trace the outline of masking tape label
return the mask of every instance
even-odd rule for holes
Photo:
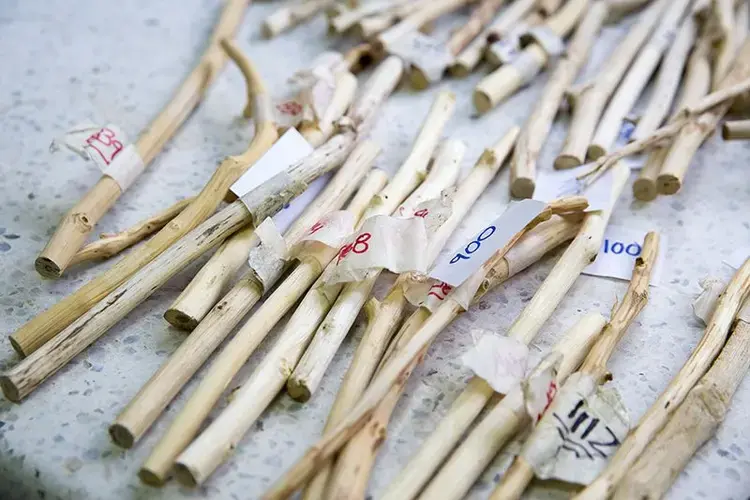
[[[590,186],[586,186],[585,179],[581,180],[577,179],[578,176],[591,171],[591,163],[576,168],[541,172],[538,176],[533,196],[535,200],[549,201],[568,196],[585,196],[589,204],[586,212],[609,209],[614,177],[613,169],[609,169],[594,182]]]
[[[475,341],[475,345],[462,356],[462,362],[467,367],[477,376],[482,378],[496,391],[502,394],[507,394],[514,388],[518,387],[526,373],[529,347],[515,339],[499,335],[493,332],[486,331]],[[476,332],[472,332],[473,337]]]
[[[420,69],[429,82],[439,81],[442,77],[444,71],[454,60],[453,56],[448,50],[445,44],[434,38],[415,30],[403,35],[387,45],[388,52],[401,58],[408,63]]]
[[[636,260],[641,255],[643,242],[648,231],[614,226],[608,226],[605,231],[603,241],[595,260],[582,271],[585,274],[594,276],[609,277],[626,280],[631,279]],[[651,274],[650,286],[659,286],[668,246],[666,236],[661,236],[660,250],[653,270]]]

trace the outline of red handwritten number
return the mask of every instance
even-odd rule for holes
[[[309,234],[313,234],[315,233],[324,227],[324,225],[323,223],[319,221],[314,224],[309,231]]]
[[[117,140],[115,131],[106,127],[86,138],[87,145],[96,151],[102,158],[107,166],[123,148],[123,145],[121,141]]]
[[[453,287],[447,283],[441,282],[432,286],[429,291],[428,296],[433,296],[442,301],[450,292]],[[433,291],[433,289],[437,289],[437,292]]]
[[[301,113],[303,109],[301,104],[295,101],[288,101],[277,105],[277,108],[280,112],[291,115],[297,115]]]
[[[428,215],[429,212],[428,209],[423,209],[416,211],[414,214],[414,216],[424,218]]]
[[[371,233],[362,233],[356,238],[354,243],[347,244],[342,247],[338,255],[337,264],[341,262],[351,251],[357,254],[361,254],[366,252],[369,250],[369,246],[368,242],[371,238]]]
[[[547,410],[551,405],[557,392],[557,385],[555,381],[551,381],[546,393],[547,402],[542,412],[538,415],[537,421],[541,420],[542,417]]]

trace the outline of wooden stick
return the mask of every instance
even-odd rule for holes
[[[469,435],[465,437],[421,494],[419,499],[459,499],[464,497],[478,477],[507,442],[520,430],[530,423],[521,388],[519,386],[514,392],[505,397],[480,420]],[[584,316],[571,327],[536,368],[534,372],[539,373],[551,366],[553,358],[549,356],[557,352],[562,356],[563,362],[557,372],[557,381],[560,386],[565,380],[579,365],[601,333],[607,320],[599,313],[590,313]]]
[[[473,102],[476,110],[480,113],[484,113],[488,111],[531,81],[536,74],[548,63],[550,57],[540,44],[535,42],[527,46],[513,63],[501,67],[497,70],[483,78],[475,88],[473,95]],[[576,25],[589,6],[591,0],[570,0],[557,12],[544,22],[544,26],[557,36],[564,38]]]
[[[559,169],[575,167],[584,164],[587,149],[606,104],[627,71],[630,64],[654,29],[660,18],[662,10],[670,3],[664,0],[656,0],[640,15],[638,22],[634,25],[593,80],[576,96],[569,132],[562,150],[554,162],[554,166]]]
[[[750,139],[750,120],[737,120],[733,121],[725,121],[722,127],[722,138],[725,140],[741,140]]]
[[[659,240],[658,234],[649,231],[645,238],[641,255],[637,258],[629,285],[624,298],[617,306],[603,332],[583,362],[579,373],[591,376],[600,385],[605,383],[609,374],[606,365],[615,348],[632,322],[647,304],[650,278],[658,254]],[[534,476],[533,468],[520,453],[516,458],[513,465],[493,492],[492,499],[515,500],[520,498],[526,487]]]
[[[205,93],[226,63],[227,58],[217,43],[223,38],[232,37],[241,22],[249,0],[232,0],[227,2],[215,27],[208,45],[196,66],[186,78],[171,100],[160,113],[142,132],[135,145],[137,151],[146,166],[151,162],[203,98]],[[84,244],[89,234],[101,218],[115,203],[122,193],[122,188],[111,176],[104,175],[64,217],[50,240],[35,261],[35,269],[44,278],[59,278],[72,261],[75,255]],[[26,347],[27,339],[23,335],[19,342],[20,352],[24,356],[39,347],[33,343],[35,335],[31,334],[30,347]]]
[[[700,103],[696,107],[701,114],[692,119],[689,118],[686,125],[680,129],[673,142],[669,153],[664,161],[661,172],[657,180],[660,194],[674,194],[681,188],[684,177],[695,153],[706,138],[713,132],[723,116],[727,113],[731,105],[731,100],[726,101],[705,112],[701,112],[701,107],[711,103],[744,87],[750,82],[750,42],[745,42],[736,60],[735,64],[719,86],[719,91],[709,95]]]
[[[706,329],[703,337],[689,358],[664,391],[640,420],[637,427],[630,432],[614,455],[601,475],[575,498],[581,500],[610,497],[616,487],[647,446],[664,426],[669,418],[677,409],[688,393],[707,370],[725,342],[734,318],[741,305],[750,292],[750,259],[748,259],[735,274],[720,299]]]
[[[447,43],[447,48],[450,53],[454,55],[459,53],[468,46],[470,42],[479,36],[484,27],[488,25],[498,11],[507,0],[481,0],[472,12],[467,22],[455,31],[450,37]]]
[[[690,391],[681,405],[665,426],[648,445],[639,459],[623,478],[613,496],[616,500],[630,498],[661,498],[700,447],[714,435],[724,419],[734,394],[750,367],[750,323],[739,318],[726,344],[710,369]]]
[[[348,371],[340,387],[326,423],[324,433],[335,425],[355,403],[361,393],[365,390],[377,367],[382,361],[387,347],[399,325],[406,303],[403,288],[398,281],[391,289],[382,302],[378,304],[372,298],[369,304],[367,329],[355,353]],[[427,260],[431,263],[436,259],[440,251],[475,202],[502,166],[518,136],[518,128],[514,127],[499,141],[481,155],[472,170],[460,184],[454,196],[451,215],[441,226],[430,242],[430,250]],[[305,489],[302,499],[309,500],[324,498],[332,469],[331,464],[326,464]],[[338,469],[330,482],[336,484],[353,475],[351,466],[359,467],[358,472],[367,475],[366,464],[344,461],[337,464],[345,470]],[[417,328],[416,319],[409,322],[413,328]],[[417,317],[427,317],[417,312]]]
[[[175,460],[198,432],[201,425],[234,377],[263,338],[313,283],[322,272],[324,262],[333,258],[337,249],[326,249],[321,252],[322,262],[316,257],[305,257],[267,299],[254,315],[244,325],[216,358],[201,382],[138,472],[141,480],[149,484],[160,485],[167,479]],[[358,218],[362,215],[375,193],[383,187],[388,176],[376,169],[364,182],[347,209]],[[188,373],[174,374],[184,383],[197,369],[197,365]],[[152,398],[142,390],[142,399],[148,404],[154,405]],[[161,407],[165,407],[169,399],[157,394],[162,403]],[[115,425],[121,425],[129,419],[121,416]],[[176,391],[169,391],[172,398]],[[313,292],[312,297],[320,297]],[[303,300],[302,310],[306,310]],[[277,371],[277,377],[283,371]],[[278,392],[278,387],[271,396]],[[133,426],[122,426],[128,429]]]
[[[518,198],[531,198],[535,188],[536,166],[539,155],[548,135],[566,90],[573,82],[585,62],[607,14],[607,2],[595,2],[588,10],[580,24],[569,46],[565,57],[559,61],[532,113],[524,127],[514,154],[511,166],[511,194]]]
[[[317,389],[327,368],[370,294],[381,271],[371,271],[365,279],[345,284],[339,296],[318,329],[310,344],[287,382],[287,391],[293,399],[303,402],[307,401]],[[448,141],[436,159],[433,168],[425,180],[395,213],[401,213],[401,208],[410,207],[402,211],[406,214],[413,213],[416,206],[423,201],[439,197],[442,191],[454,185],[460,170],[460,163],[465,151],[465,146],[458,141]]]
[[[182,387],[233,329],[282,273],[282,268],[276,276],[267,278],[265,285],[251,270],[247,272],[224,298],[206,317],[170,358],[151,378],[128,405],[110,428],[110,434],[117,445],[130,448],[145,432]],[[287,230],[284,241],[293,245],[313,223],[328,212],[343,205],[367,170],[379,150],[372,143],[365,141],[356,148],[346,163],[314,202],[306,210],[294,225]]]
[[[335,0],[309,0],[297,1],[293,0],[285,4],[265,19],[262,26],[263,37],[272,38],[294,27],[307,21],[333,4]]]
[[[388,46],[399,38],[410,32],[417,30],[445,14],[449,13],[461,7],[466,4],[469,0],[436,0],[420,4],[420,8],[407,16],[397,24],[379,34],[375,38],[375,43],[378,51],[387,51]]]
[[[446,299],[399,355],[385,365],[380,375],[376,377],[360,400],[344,419],[316,445],[266,494],[264,498],[285,498],[293,492],[336,452],[355,434],[362,428],[373,411],[399,378],[415,361],[423,350],[451,320],[465,309],[452,299]],[[586,203],[579,198],[570,198],[551,203],[504,247],[496,252],[470,279],[474,282],[485,282],[492,277],[491,270],[502,261],[509,248],[524,234],[556,213],[585,209]],[[481,286],[474,298],[479,298],[486,292],[487,286]]]
[[[623,17],[639,9],[652,0],[608,0],[609,6],[609,12],[608,23],[613,23],[618,21]]]
[[[107,259],[134,245],[162,228],[181,212],[181,211],[195,199],[191,197],[181,200],[164,210],[140,222],[129,228],[117,233],[104,233],[100,235],[100,239],[85,246],[75,254],[69,265],[73,265],[94,260]]]
[[[121,260],[114,266],[27,323],[9,337],[15,350],[23,356],[29,355],[72,323],[192,229],[201,223],[215,211],[230,186],[269,149],[278,136],[272,117],[270,99],[259,74],[253,69],[248,84],[254,92],[255,135],[248,149],[242,155],[226,157],[195,200],[149,241]]]
[[[657,179],[662,167],[664,161],[669,151],[669,147],[657,147],[650,151],[647,160],[638,175],[638,178],[634,181],[632,189],[634,197],[642,201],[653,201],[657,196],[658,192],[657,183]]]
[[[222,244],[165,313],[164,317],[171,325],[184,330],[193,330],[219,300],[232,283],[241,267],[245,264],[249,250],[258,244],[259,239],[255,236],[253,227],[247,227],[234,235]],[[334,124],[346,111],[352,102],[356,88],[356,77],[346,71],[341,71],[336,74],[336,83],[331,103],[319,123],[302,123],[301,133],[313,147],[318,147],[334,134]],[[301,219],[294,224],[294,234],[306,229],[321,216],[323,212],[312,216],[315,220],[310,221]]]
[[[401,1],[371,1],[352,9],[344,11],[329,19],[329,24],[330,30],[339,34],[343,34],[352,28],[360,21],[366,18],[389,10],[396,6],[405,3]]]
[[[734,29],[735,25],[734,10],[735,0],[712,0],[711,5],[711,18],[710,22],[714,24],[713,28],[718,30],[718,38],[714,63],[712,80],[714,83],[714,88],[718,88],[719,83],[726,77],[732,65],[736,55],[737,47],[734,38]]]
[[[670,3],[669,8],[659,22],[650,38],[640,50],[623,80],[612,97],[600,120],[591,143],[586,151],[589,158],[595,159],[605,154],[609,151],[617,139],[624,119],[630,112],[651,78],[664,53],[672,42],[684,14],[687,10],[692,0],[675,0]]]
[[[696,40],[696,23],[692,15],[687,15],[683,20],[673,43],[666,52],[660,66],[650,99],[645,110],[638,119],[637,125],[632,135],[633,140],[651,135],[664,121],[667,117],[677,92],[682,75],[692,48]]]

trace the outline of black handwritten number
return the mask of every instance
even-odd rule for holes
[[[496,229],[497,228],[493,225],[486,227],[478,236],[477,239],[472,241],[465,247],[464,252],[469,256],[463,254],[459,252],[451,259],[450,264],[454,264],[458,262],[463,259],[470,260],[470,255],[477,251],[481,247],[481,243],[490,237],[495,233]]]
[[[557,422],[557,431],[563,442],[560,448],[575,454],[577,459],[593,460],[597,458],[607,458],[606,448],[616,448],[620,443],[612,430],[598,418],[591,415],[584,409],[586,403],[581,399],[576,404],[564,417],[555,412],[553,416]],[[596,429],[603,429],[607,436],[595,435]]]

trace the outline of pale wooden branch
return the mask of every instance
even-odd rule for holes
[[[711,368],[688,394],[679,408],[664,427],[648,445],[640,458],[623,478],[613,496],[615,500],[634,498],[661,498],[700,447],[714,435],[727,414],[732,397],[750,367],[750,323],[739,319],[733,329],[729,339]]]
[[[381,271],[371,271],[366,278],[355,282],[347,283],[327,315],[317,330],[304,355],[295,368],[287,383],[287,391],[292,398],[302,402],[307,401],[317,389],[327,368],[370,294]],[[433,168],[425,180],[394,213],[410,214],[414,212],[414,207],[423,201],[439,197],[441,192],[454,185],[459,173],[461,160],[465,152],[465,146],[457,141],[448,141],[435,160]]]
[[[326,249],[321,251],[322,262],[315,257],[304,258],[266,300],[252,317],[248,319],[211,365],[207,373],[138,472],[141,479],[148,484],[161,484],[167,478],[175,460],[190,443],[209,413],[257,345],[291,308],[320,275],[325,261],[333,258],[337,249]],[[376,170],[365,180],[347,209],[356,219],[361,216],[375,193],[381,189],[387,178],[383,172]],[[194,362],[194,368],[187,373],[175,373],[183,383],[198,369]],[[274,359],[275,347],[269,357],[262,362],[261,366],[265,366]],[[273,397],[281,387],[273,384],[268,387],[277,387],[270,393],[263,393]],[[308,295],[317,301],[321,295],[314,290]],[[157,395],[163,407],[170,399]],[[306,297],[299,309],[307,312]],[[272,378],[286,372],[276,368]],[[266,406],[267,402],[258,408],[260,413]],[[144,400],[153,405],[153,397]],[[255,373],[262,374],[266,372],[260,368]],[[117,422],[127,422],[128,419],[119,418]],[[292,318],[288,326],[295,324]],[[175,396],[173,391],[168,396]],[[182,362],[190,362],[189,358]]]
[[[371,1],[352,9],[344,11],[329,19],[329,24],[331,31],[342,34],[354,27],[358,22],[367,17],[375,15],[388,10],[405,2],[401,1],[394,1],[390,2],[380,1]]]
[[[607,0],[610,6],[609,11],[609,16],[607,21],[611,23],[616,22],[627,15],[649,3],[652,0]]]
[[[464,497],[477,479],[502,448],[517,432],[530,423],[522,394],[513,394],[505,397],[488,412],[462,441],[426,487],[419,498],[424,500],[433,499],[457,500]],[[557,372],[557,381],[559,386],[577,368],[604,328],[607,320],[599,313],[589,313],[576,322],[561,338],[559,342],[550,350],[550,354],[558,353],[562,356],[563,362]],[[553,358],[547,357],[534,369],[536,373],[550,367]],[[522,393],[519,386],[514,392]]]
[[[311,146],[316,147],[321,145],[332,136],[335,131],[336,124],[341,117],[344,116],[347,110],[352,103],[355,97],[357,86],[357,79],[350,71],[338,71],[334,76],[334,88],[332,97],[328,106],[321,117],[315,121],[303,120],[299,127],[299,131]]]
[[[502,7],[506,0],[482,0],[474,9],[466,23],[457,29],[450,37],[446,45],[448,50],[451,54],[456,55],[468,46],[470,42],[480,35],[484,27],[490,23],[498,10]]]
[[[359,396],[366,388],[376,369],[385,359],[384,353],[397,328],[406,305],[403,288],[398,280],[380,304],[372,302],[367,329],[356,351],[349,369],[340,387],[326,423],[324,433],[335,425],[356,402]],[[502,166],[518,135],[518,128],[514,127],[498,142],[482,154],[472,170],[460,184],[454,195],[451,215],[431,238],[427,261],[432,263],[466,214]],[[305,489],[303,499],[313,500],[324,497],[326,485],[331,484],[330,488],[339,490],[342,495],[347,495],[350,487],[356,489],[367,483],[369,472],[368,463],[362,463],[358,460],[337,460],[335,472],[329,480],[332,470],[330,464],[322,468]],[[421,325],[416,318],[426,316],[422,313],[416,313],[408,323],[412,332]],[[366,461],[375,454],[370,445],[370,453],[353,453]],[[365,478],[357,482],[349,481],[352,477]],[[351,448],[362,449],[352,443]],[[387,423],[389,410],[384,417]],[[394,346],[398,343],[394,341],[389,345]],[[359,492],[353,491],[352,498]]]
[[[634,197],[642,201],[653,201],[658,195],[657,181],[658,176],[661,171],[663,163],[669,151],[669,146],[665,147],[656,147],[649,152],[647,159],[633,184],[632,189]]]
[[[678,29],[680,23],[692,0],[675,0],[669,3],[669,9],[665,10],[653,32],[650,38],[640,50],[624,78],[610,100],[600,120],[587,151],[588,158],[595,159],[607,153],[615,142],[620,132],[623,120],[630,112],[651,78],[664,53],[672,42],[675,33]]]
[[[607,363],[618,343],[632,322],[647,304],[650,278],[658,253],[659,239],[656,233],[650,232],[646,235],[641,255],[637,258],[629,285],[624,298],[617,306],[600,337],[596,342],[584,360],[578,373],[589,375],[600,385],[607,381]],[[516,500],[520,498],[526,487],[534,476],[533,468],[520,453],[515,459],[514,463],[493,492],[492,499]]]
[[[703,336],[691,355],[663,393],[659,397],[640,420],[636,428],[629,433],[598,478],[574,498],[578,500],[604,499],[611,495],[618,484],[667,422],[669,418],[678,408],[690,391],[707,370],[726,341],[729,330],[740,307],[750,291],[750,258],[737,271],[719,300]]]
[[[559,61],[532,113],[524,127],[514,152],[511,168],[511,194],[518,198],[531,198],[535,188],[536,166],[539,155],[548,135],[566,91],[584,64],[607,14],[607,2],[595,2],[588,10],[576,31],[564,58]]]
[[[358,403],[338,425],[307,452],[305,456],[268,491],[263,498],[285,498],[293,492],[315,472],[355,434],[361,430],[374,410],[391,389],[394,384],[412,364],[416,362],[420,354],[452,319],[465,309],[452,299],[446,299],[399,354],[384,366],[382,372],[373,381]],[[486,280],[493,272],[494,267],[504,260],[505,254],[524,234],[556,214],[584,210],[588,204],[582,198],[569,198],[550,203],[538,216],[531,221],[488,261],[469,279],[481,282]],[[485,293],[487,287],[481,287],[474,297],[479,298]]]
[[[663,0],[657,0],[639,15],[639,20],[631,29],[593,80],[584,87],[580,94],[575,96],[575,103],[567,138],[561,151],[554,163],[555,169],[570,168],[584,164],[586,152],[600,118],[607,103],[625,74],[636,55],[659,21],[661,12],[670,2]]]
[[[488,45],[484,54],[484,59],[494,67],[499,67],[502,63],[501,59],[496,58],[492,50],[492,45],[508,35],[512,34],[515,29],[519,27],[532,27],[541,24],[545,19],[535,8],[537,4],[536,0],[516,0],[503,10],[496,20],[487,28],[486,38]]]
[[[501,67],[497,70],[483,78],[475,88],[472,97],[475,108],[479,113],[484,113],[490,110],[529,82],[549,61],[550,57],[540,44],[534,42],[527,46],[513,63]],[[590,0],[571,0],[563,5],[559,10],[545,21],[544,26],[557,36],[564,38],[575,26],[590,5]]]
[[[418,30],[423,26],[433,21],[443,15],[451,12],[459,8],[468,3],[468,0],[436,0],[420,4],[420,8],[411,13],[395,25],[386,30],[375,37],[375,42],[379,51],[387,51],[389,45],[401,37],[410,32]]]
[[[263,35],[267,38],[272,38],[299,25],[310,19],[330,6],[334,4],[334,0],[292,0],[280,8],[265,19],[262,26]]]
[[[195,199],[191,197],[179,201],[166,209],[140,222],[129,228],[117,233],[102,233],[99,240],[88,244],[76,253],[69,265],[74,265],[92,260],[107,259],[134,245],[162,228],[181,212],[181,211]]]
[[[750,120],[738,120],[734,121],[726,121],[722,126],[722,138],[725,140],[743,140],[750,139]]]
[[[227,57],[217,44],[220,39],[233,36],[242,20],[248,0],[232,0],[227,2],[215,27],[208,45],[197,64],[180,86],[172,99],[143,131],[135,144],[135,148],[146,166],[151,162],[203,98],[206,92],[227,61]],[[45,247],[35,261],[35,269],[44,278],[59,278],[84,244],[89,234],[102,217],[116,202],[122,193],[122,187],[111,177],[104,175],[67,213]],[[37,333],[20,334],[16,342],[20,348],[19,353],[25,355],[31,352],[39,345],[36,340]],[[41,342],[46,341],[54,333],[41,333]]]
[[[270,99],[259,74],[253,70],[251,83],[255,96],[255,135],[249,147],[243,154],[226,158],[193,202],[151,239],[121,260],[114,266],[27,323],[9,337],[13,346],[23,357],[33,352],[92,308],[101,300],[163,252],[179,239],[201,223],[215,211],[230,186],[269,149],[278,137],[275,125],[272,120]]]
[[[718,31],[718,38],[716,52],[714,63],[712,80],[714,88],[718,88],[718,86],[728,73],[736,56],[737,47],[735,41],[734,30],[735,26],[734,9],[735,0],[712,0],[711,5],[712,14],[711,21],[715,24],[714,28]]]

